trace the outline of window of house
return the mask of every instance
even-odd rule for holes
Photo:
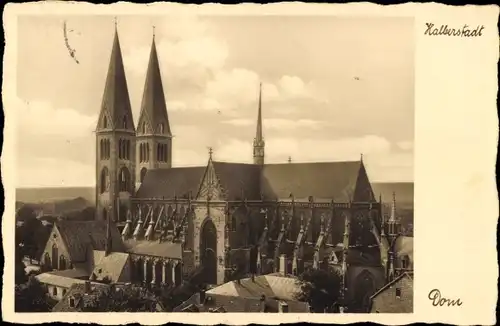
[[[57,294],[57,287],[54,286],[52,292],[55,297]]]
[[[396,288],[396,298],[400,298],[401,296],[401,288]]]
[[[66,289],[62,289],[62,295],[64,296],[66,293]]]
[[[75,299],[72,297],[70,297],[69,300],[69,306],[71,307],[75,307]]]

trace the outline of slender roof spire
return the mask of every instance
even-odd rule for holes
[[[107,128],[119,129],[134,130],[134,126],[132,113],[129,95],[123,62],[118,33],[116,25],[116,17],[115,20],[115,31],[111,54],[101,106],[101,116],[100,121],[105,117],[111,119],[111,125]],[[99,130],[102,125],[98,125],[97,129]]]
[[[391,222],[395,222],[396,220],[396,196],[395,192],[393,192],[393,196],[392,203],[390,219]]]
[[[153,35],[151,48],[145,83],[142,100],[139,120],[138,121],[141,126],[145,121],[151,130],[147,131],[157,134],[162,134],[166,136],[172,136],[169,121],[163,85],[160,70],[155,38],[155,28],[153,25]]]
[[[261,82],[259,85],[259,94],[258,113],[257,123],[256,134],[256,141],[263,141],[262,124],[262,84]]]

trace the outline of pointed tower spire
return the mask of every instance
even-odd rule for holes
[[[100,117],[98,122],[97,131],[105,129],[119,129],[131,131],[135,131],[129,95],[123,61],[117,27],[116,16],[115,19],[115,32],[111,54],[102,101]]]
[[[256,134],[254,141],[253,147],[253,152],[254,164],[263,165],[264,163],[264,152],[265,144],[263,136],[262,119],[262,84],[260,82],[259,87],[258,111]]]
[[[140,112],[138,134],[155,134],[167,136],[171,136],[171,132],[168,115],[163,85],[160,70],[158,56],[156,47],[155,28],[153,26],[153,35],[148,66],[147,71]]]

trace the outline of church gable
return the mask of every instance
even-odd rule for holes
[[[363,162],[361,162],[358,173],[355,187],[353,197],[353,202],[376,202],[370,181],[369,181],[367,173],[365,168]]]
[[[68,250],[67,243],[66,245],[65,241],[56,225],[54,225],[46,243],[45,248],[42,254],[40,261],[44,264],[55,266],[54,264],[58,265],[61,256],[64,256],[66,260],[73,261],[73,258]],[[56,257],[53,256],[56,255]]]
[[[216,172],[215,168],[211,159],[210,159],[203,177],[199,191],[197,195],[198,200],[199,199],[225,200],[224,190],[223,190],[219,179]]]
[[[104,107],[101,111],[98,121],[98,122],[96,130],[103,130],[114,129],[114,124],[109,111],[108,111],[106,107]]]

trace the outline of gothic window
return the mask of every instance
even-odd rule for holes
[[[119,153],[118,155],[120,160],[121,159],[123,158],[123,140],[121,139],[119,139],[119,149],[118,147],[119,151],[118,151]]]
[[[161,144],[157,144],[156,152],[157,160],[160,161],[161,161]]]
[[[107,139],[101,139],[100,142],[100,158],[104,160],[107,159],[109,159],[110,153],[109,140]]]
[[[146,143],[146,162],[149,162],[150,157],[148,156],[150,156],[150,152],[149,143]]]
[[[129,170],[125,167],[123,167],[120,169],[119,176],[119,191],[129,191],[130,187],[130,174]]]
[[[59,258],[59,270],[65,270],[66,268],[66,260],[64,256],[62,254]]]
[[[158,132],[161,134],[165,133],[164,132],[164,124],[162,123],[161,122],[158,126]]]
[[[128,117],[124,116],[122,121],[122,125],[123,129],[127,129],[127,118]]]
[[[110,183],[109,174],[107,167],[104,167],[101,172],[100,183],[100,193],[103,193],[109,190]]]
[[[103,128],[107,128],[108,127],[108,123],[107,118],[105,115],[103,118]]]
[[[130,160],[130,146],[131,148],[130,140],[126,140],[126,148],[125,146],[126,159]]]
[[[142,183],[146,174],[147,170],[146,168],[142,168],[140,174],[140,182]]]
[[[146,132],[146,122],[143,122],[142,127],[142,133],[145,134]]]
[[[236,219],[236,217],[233,215],[231,218],[231,223],[230,228],[231,226],[231,231],[236,231],[236,225],[237,227],[236,222],[237,224]]]
[[[143,144],[141,144],[143,143],[139,144],[139,162],[141,162],[142,164],[143,160]]]
[[[56,244],[53,244],[52,249],[52,269],[57,270],[58,268],[58,249]]]

